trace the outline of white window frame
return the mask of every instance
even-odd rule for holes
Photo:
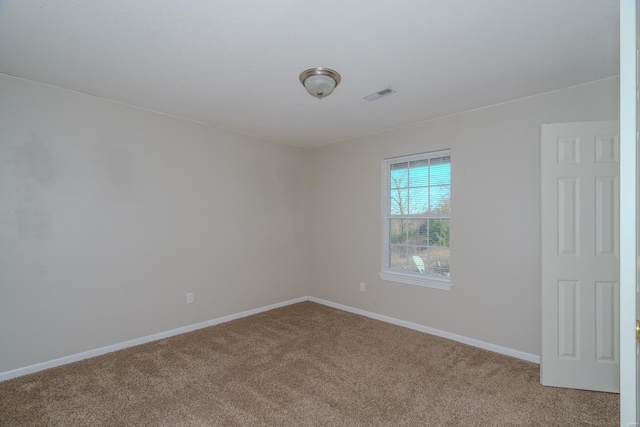
[[[391,207],[390,181],[391,167],[392,164],[422,160],[440,157],[451,156],[451,149],[437,151],[384,159],[382,164],[382,260],[380,278],[384,280],[426,287],[444,290],[448,290],[452,289],[451,276],[432,275],[395,269],[390,268],[389,261],[390,258],[389,253],[390,248],[389,233],[389,223],[392,216],[390,211]],[[410,217],[420,219],[426,219],[431,218],[429,214]],[[451,212],[447,217],[451,220]],[[450,243],[448,248],[452,249]],[[437,217],[441,218],[442,214]]]

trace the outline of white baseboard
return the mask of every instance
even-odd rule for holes
[[[314,297],[308,297],[308,300],[314,302],[332,307],[338,309],[396,325],[448,339],[469,345],[516,358],[539,364],[540,362],[540,356],[489,343],[482,341],[447,332],[402,320],[336,303],[324,300]]]
[[[310,301],[348,312],[360,315],[403,327],[449,339],[476,347],[513,357],[539,364],[541,360],[539,356],[439,330],[410,322],[328,301],[314,297],[301,297],[294,299],[198,323],[122,342],[36,364],[0,373],[0,382],[55,367],[135,346],[227,322],[304,301]]]
[[[308,300],[308,297],[301,297],[294,299],[258,308],[186,326],[122,342],[75,354],[44,362],[0,373],[0,382],[58,366],[63,365],[131,347],[162,339],[227,322],[259,313]]]

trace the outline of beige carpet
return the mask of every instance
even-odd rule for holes
[[[223,324],[0,383],[0,426],[431,426],[617,426],[619,422],[619,395],[543,387],[539,383],[539,365],[526,362],[312,303],[305,302]]]

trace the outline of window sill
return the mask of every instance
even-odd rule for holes
[[[432,276],[427,276],[411,273],[406,273],[389,270],[383,270],[379,275],[382,280],[397,282],[443,290],[450,290],[452,287],[450,279],[448,278],[439,279]]]

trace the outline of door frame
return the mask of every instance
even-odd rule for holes
[[[620,400],[621,426],[636,426],[638,422],[638,414],[640,410],[638,402],[638,372],[635,328],[637,297],[636,285],[637,277],[637,156],[636,138],[637,130],[637,12],[636,0],[620,0],[620,151],[620,301],[620,349],[621,391]]]

